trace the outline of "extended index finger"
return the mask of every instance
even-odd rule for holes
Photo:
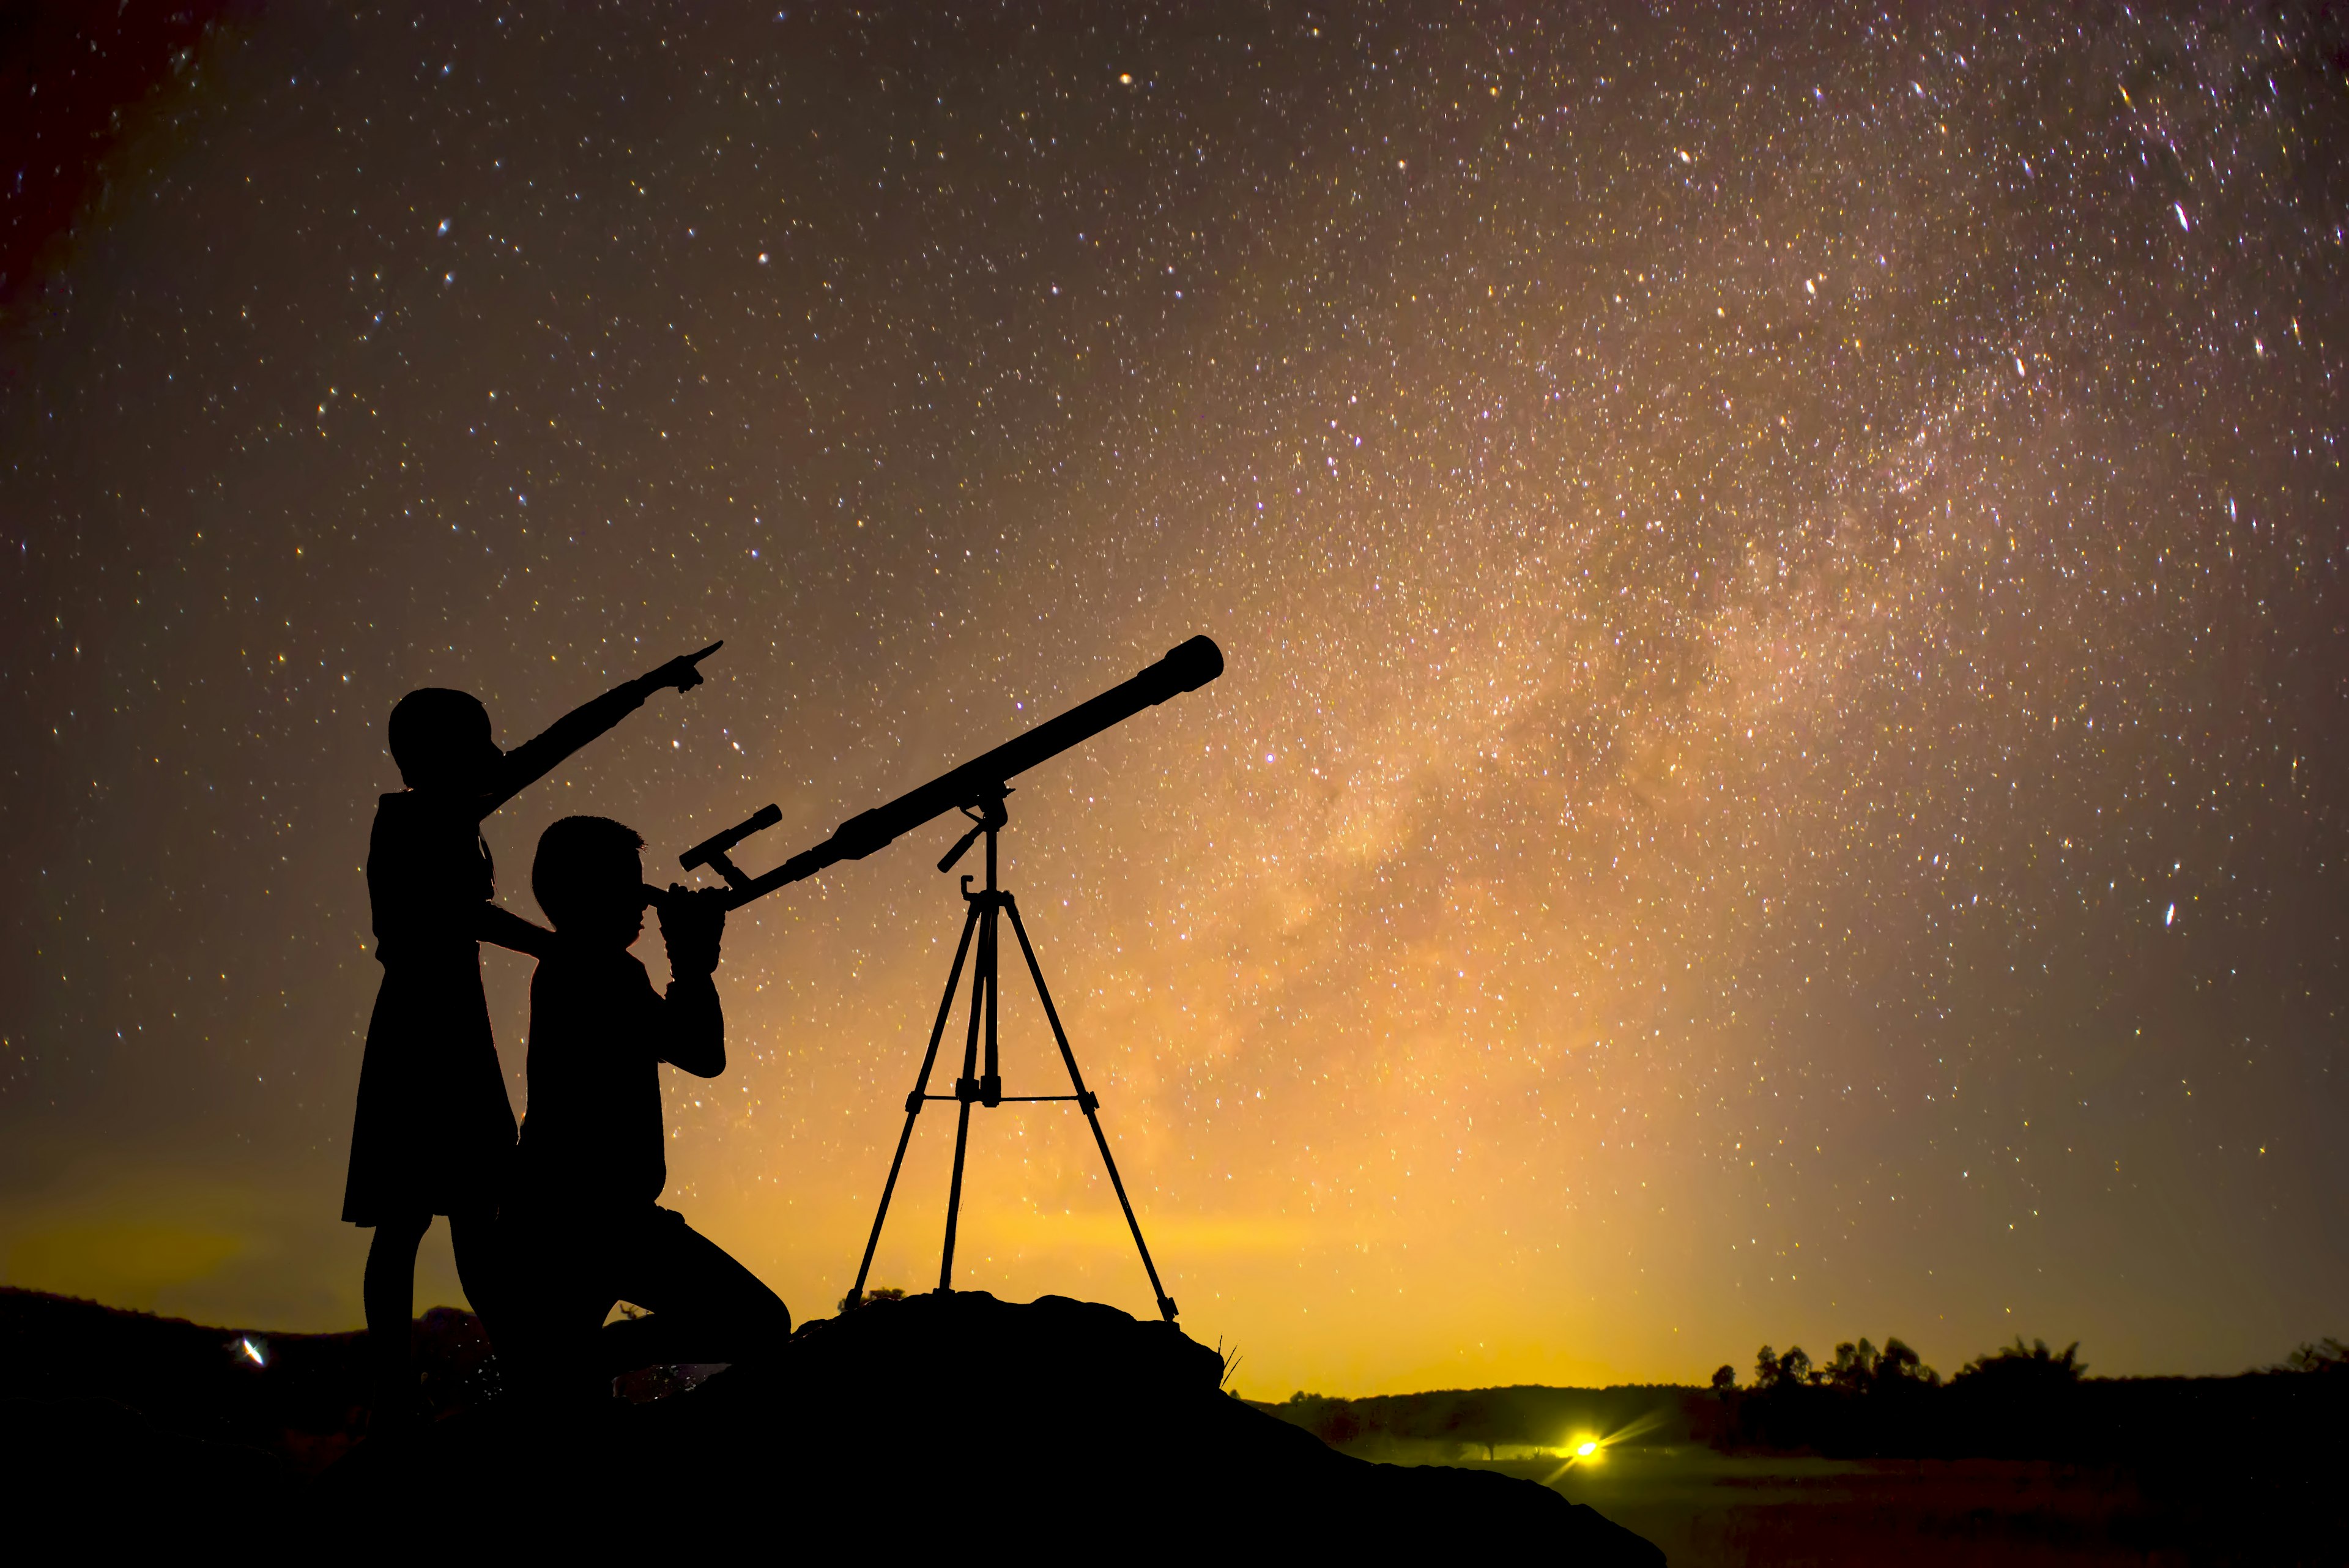
[[[723,640],[719,639],[697,652],[683,657],[685,661],[695,665],[723,647]]]

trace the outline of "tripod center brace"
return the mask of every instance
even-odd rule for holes
[[[1142,711],[1218,678],[1224,668],[1221,651],[1205,636],[1193,638],[1133,678],[884,805],[843,822],[829,839],[759,877],[748,877],[732,863],[730,853],[740,840],[780,821],[780,808],[772,805],[680,856],[683,868],[707,866],[725,879],[733,909],[846,858],[861,858],[913,827],[957,809],[974,824],[937,864],[945,874],[984,837],[985,888],[973,892],[970,874],[959,878],[966,909],[963,929],[915,1087],[905,1098],[905,1119],[853,1288],[842,1303],[843,1312],[862,1304],[869,1272],[917,1118],[930,1100],[957,1103],[957,1127],[937,1289],[947,1293],[951,1283],[972,1106],[1019,1103],[1073,1102],[1085,1116],[1164,1320],[1174,1322],[1178,1309],[1160,1280],[1098,1116],[1099,1097],[1086,1087],[1013,896],[999,886],[999,834],[1007,824],[1008,779]],[[1065,1095],[1006,1096],[1002,1092],[998,1038],[999,935],[1007,914],[1074,1092]],[[971,969],[970,1000],[962,1067],[951,1095],[932,1093],[929,1085],[968,962]]]

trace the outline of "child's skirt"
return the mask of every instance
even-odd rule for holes
[[[516,1127],[498,1057],[481,978],[478,943],[461,942],[388,957],[367,1035],[342,1218],[355,1225],[372,1226],[393,1219],[492,1209],[497,1204],[516,1138]]]

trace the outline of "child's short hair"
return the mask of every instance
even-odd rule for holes
[[[406,784],[414,788],[443,771],[448,759],[474,750],[490,739],[490,722],[484,705],[470,693],[444,688],[423,688],[409,692],[394,706],[388,723],[387,742]]]
[[[614,820],[598,816],[574,815],[558,820],[546,829],[540,839],[532,868],[532,890],[543,911],[558,929],[590,904],[599,891],[608,893],[615,864],[633,865],[644,841],[635,830]]]

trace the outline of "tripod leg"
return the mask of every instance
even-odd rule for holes
[[[906,1101],[906,1117],[853,1288],[842,1304],[843,1312],[862,1304],[872,1262],[916,1119],[923,1106],[943,1034],[960,981],[979,914],[976,906],[968,907],[965,925],[916,1085]]]
[[[982,1103],[992,1108],[1001,1104],[998,1019],[999,994],[994,984],[999,977],[999,922],[993,898],[997,892],[998,845],[996,829],[986,829],[986,874],[989,905],[982,935],[984,969],[990,980],[984,1031],[984,1068],[980,1085]]]
[[[962,1185],[972,1102],[966,1099],[959,1104],[955,1158],[937,1290],[942,1293],[950,1292],[952,1265],[957,1239],[959,1200]]]
[[[1028,966],[1081,1106],[1088,1121],[1154,1291],[1162,1317],[1170,1324],[1176,1319],[1176,1304],[1164,1289],[1119,1174],[1097,1114],[1098,1098],[1087,1090],[1015,902],[1007,895],[1004,900]]]
[[[949,1292],[954,1251],[957,1234],[959,1203],[963,1184],[971,1107],[979,1089],[975,1077],[983,1008],[990,1006],[995,982],[995,912],[991,903],[972,905],[973,914],[978,921],[978,960],[974,973],[972,1000],[962,1075],[957,1083],[958,1119],[938,1287],[940,1293]]]

